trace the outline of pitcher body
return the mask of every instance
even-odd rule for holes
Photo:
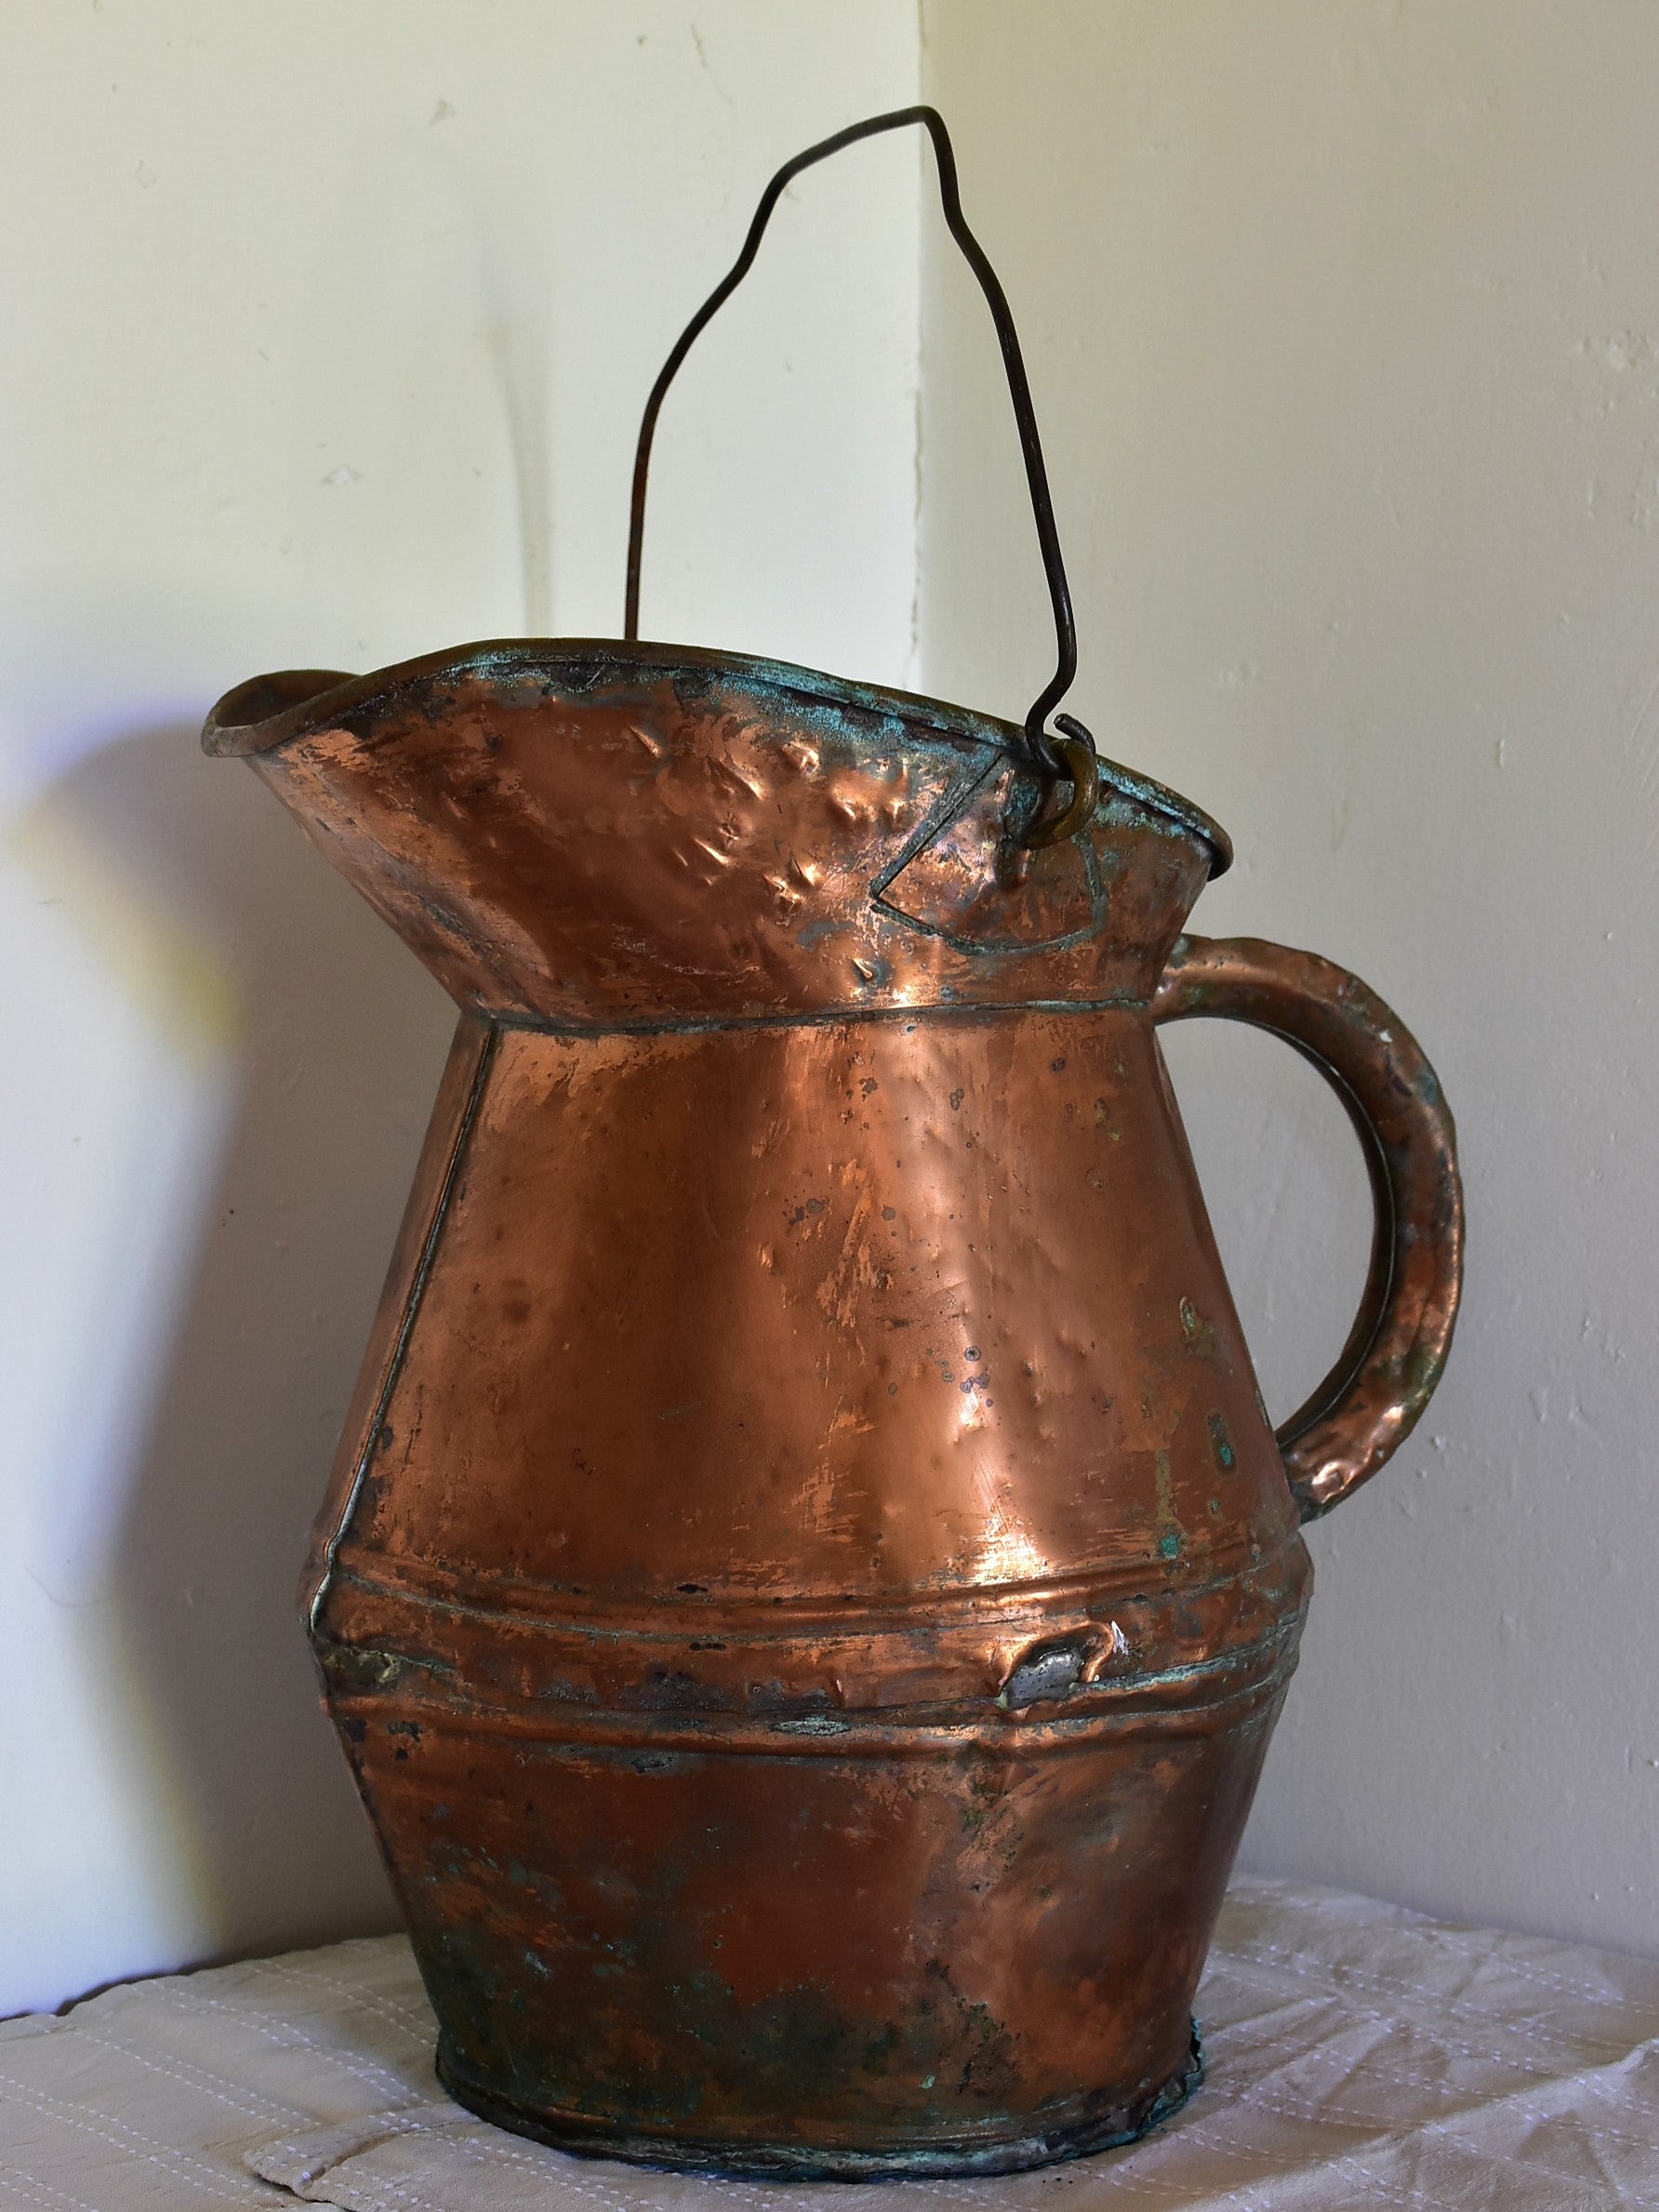
[[[1086,833],[1035,851],[1012,840],[1030,780],[1015,732],[984,717],[733,657],[582,643],[472,647],[368,679],[272,678],[220,703],[208,744],[244,753],[448,986],[463,1015],[313,1553],[306,1607],[327,1699],[379,1838],[441,2024],[442,2077],[473,2109],[566,2148],[763,2175],[997,2172],[1127,2139],[1178,2103],[1198,2075],[1190,2002],[1299,1638],[1310,1574],[1297,1525],[1371,1471],[1414,1419],[1444,1356],[1458,1216],[1448,1119],[1411,1039],[1360,985],[1304,955],[1185,939],[1187,911],[1228,848],[1214,823],[1174,795],[1108,765]],[[1345,1360],[1281,1440],[1264,1413],[1160,1056],[1157,1022],[1201,1011],[1276,1027],[1334,1074],[1364,1132],[1379,1199],[1378,1258]]]

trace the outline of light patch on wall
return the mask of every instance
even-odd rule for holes
[[[236,1043],[242,1023],[230,971],[142,890],[124,878],[109,851],[94,846],[73,824],[57,814],[48,800],[7,824],[0,838],[0,866],[17,870],[25,888],[33,886],[40,907],[59,907],[111,980],[188,1066],[217,1066]]]
[[[9,1038],[16,1064],[5,1096],[7,1154],[29,1170],[15,1179],[0,1264],[0,1304],[11,1373],[0,1400],[0,1517],[13,1535],[4,1573],[7,1679],[31,1685],[0,1716],[0,1768],[32,1801],[32,1818],[0,1829],[0,1892],[28,1902],[12,1933],[25,2000],[56,2001],[64,1974],[95,1982],[139,1928],[163,1955],[188,1956],[216,1943],[218,1920],[182,1781],[126,1641],[113,1583],[133,1485],[235,1101],[238,1012],[227,972],[47,801],[0,833],[0,916],[15,980]],[[57,1747],[91,1740],[100,1755],[64,1760]]]
[[[229,12],[206,0],[153,0],[152,7],[30,10],[0,91],[14,207],[0,393],[0,815],[24,817],[0,856],[15,1073],[0,1094],[8,1186],[0,1272],[15,1382],[0,1395],[0,1661],[17,1690],[0,1718],[0,1894],[29,1898],[29,1920],[0,1914],[0,2013],[229,1948],[266,1949],[390,1926],[393,1909],[346,1772],[316,1704],[289,1596],[443,1061],[452,1011],[379,922],[314,858],[243,767],[199,758],[193,730],[217,693],[264,668],[365,667],[511,629],[604,635],[619,621],[632,438],[656,365],[737,249],[754,195],[779,160],[850,120],[916,98],[917,23],[912,0],[840,0],[834,9],[702,0],[693,33],[671,1],[507,0],[481,11],[402,0]],[[663,444],[647,553],[646,628],[901,679],[909,661],[916,336],[916,146],[862,149],[781,213],[775,250],[692,366]]]

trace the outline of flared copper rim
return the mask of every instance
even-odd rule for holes
[[[672,644],[609,639],[505,639],[477,642],[431,653],[362,675],[329,670],[294,670],[259,676],[236,686],[218,701],[204,724],[203,749],[213,756],[243,756],[271,752],[313,731],[350,720],[367,725],[410,688],[437,681],[550,679],[576,697],[646,678],[716,677],[907,725],[936,738],[993,746],[1023,761],[1027,756],[1024,736],[1018,726],[953,704],[763,657]],[[1177,792],[1103,756],[1099,764],[1102,806],[1121,800],[1173,820],[1210,847],[1212,878],[1225,873],[1234,855],[1229,835],[1213,818]]]

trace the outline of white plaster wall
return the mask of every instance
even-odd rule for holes
[[[1,17],[0,896],[7,939],[0,1304],[0,2011],[182,1961],[388,1923],[389,1899],[312,1687],[290,1592],[449,1030],[446,1002],[241,771],[196,753],[201,711],[243,674],[294,662],[365,667],[468,635],[615,631],[636,411],[664,348],[734,250],[760,182],[788,152],[925,85],[957,132],[969,211],[1004,273],[1027,342],[1078,594],[1084,666],[1072,701],[1106,746],[1212,806],[1241,847],[1197,926],[1268,933],[1347,961],[1394,1000],[1437,1058],[1463,1127],[1473,1228],[1469,1299],[1449,1381],[1401,1459],[1312,1537],[1321,1574],[1312,1631],[1246,1849],[1250,1860],[1522,1925],[1658,1950],[1654,1429],[1653,866],[1659,747],[1658,14],[1639,0],[922,0],[877,1],[299,0],[226,9],[207,0],[13,0]],[[914,144],[886,142],[825,169],[786,201],[758,275],[692,360],[664,420],[645,583],[646,632],[764,649],[1019,713],[1046,667],[1046,618],[992,340],[969,279],[949,260]],[[1362,1268],[1364,1192],[1344,1124],[1309,1073],[1265,1039],[1188,1027],[1169,1046],[1270,1402],[1288,1408],[1340,1341]],[[925,324],[917,564],[917,311]]]
[[[1394,1003],[1435,1059],[1460,1121],[1471,1230],[1467,1297],[1449,1375],[1423,1427],[1371,1487],[1310,1533],[1319,1573],[1311,1628],[1246,1845],[1246,1860],[1449,1912],[1659,1952],[1659,1490],[1656,862],[1659,840],[1659,8],[1628,0],[924,0],[923,87],[956,131],[969,210],[1006,277],[1027,344],[1078,601],[1082,668],[1071,702],[1107,752],[1169,780],[1215,812],[1238,839],[1239,863],[1200,903],[1198,929],[1267,934],[1349,964]],[[1363,1268],[1364,1188],[1347,1126],[1313,1074],[1268,1039],[1189,1024],[1167,1046],[1270,1405],[1287,1413],[1340,1345]],[[933,226],[925,233],[922,673],[926,687],[1020,714],[1047,667],[1046,613],[995,355],[976,298]]]
[[[451,1026],[446,1000],[238,766],[200,758],[195,731],[216,695],[248,673],[292,664],[365,668],[472,636],[618,629],[628,486],[639,406],[672,337],[735,252],[759,187],[779,159],[854,116],[915,98],[918,29],[912,0],[484,0],[9,1],[0,15],[0,907],[6,941],[0,1268],[0,2013],[189,1960],[390,1924],[389,1898],[312,1686],[291,1595]],[[644,592],[645,633],[749,646],[902,683],[911,654],[917,318],[916,148],[889,141],[824,170],[786,202],[753,281],[692,360],[663,420]]]

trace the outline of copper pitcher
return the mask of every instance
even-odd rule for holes
[[[232,691],[208,719],[206,749],[244,756],[450,992],[462,1017],[316,1537],[305,1603],[325,1694],[385,1856],[441,2025],[440,2074],[473,2111],[568,2150],[676,2165],[795,2177],[1002,2172],[1128,2139],[1176,2107],[1199,2076],[1190,2002],[1298,1641],[1311,1570],[1297,1527],[1370,1477],[1413,1427],[1442,1371],[1458,1293],[1462,1215],[1451,1119],[1427,1060],[1390,1010],[1353,977],[1306,953],[1182,935],[1194,899],[1230,857],[1226,834],[1193,805],[1044,729],[1048,693],[1026,726],[751,658],[636,640],[644,459],[637,478],[627,639],[473,645],[363,677],[288,673]],[[1276,1436],[1261,1403],[1162,1063],[1157,1027],[1206,1013],[1281,1034],[1334,1085],[1367,1150],[1378,1225],[1361,1312],[1334,1370]],[[1069,615],[1016,341],[991,278],[1068,672]],[[788,176],[864,131],[920,121],[933,133],[954,230],[964,235],[942,124],[909,110],[808,150]]]

